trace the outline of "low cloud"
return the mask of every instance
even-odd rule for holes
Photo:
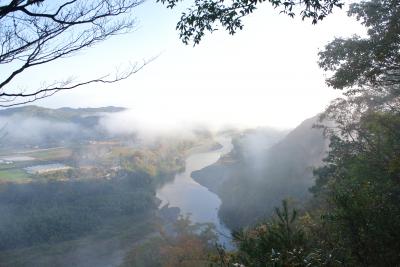
[[[79,133],[79,128],[76,124],[69,122],[60,122],[47,120],[38,118],[28,117],[29,118],[19,115],[13,115],[5,117],[3,115],[0,119],[1,135],[4,136],[3,141],[14,143],[16,142],[21,143],[31,143],[44,142],[50,138],[56,138],[56,136],[68,134],[69,135],[75,135]]]

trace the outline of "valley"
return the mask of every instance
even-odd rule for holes
[[[292,199],[295,206],[302,206],[311,196],[308,189],[314,184],[313,170],[322,164],[322,160],[326,155],[329,142],[324,138],[321,130],[312,128],[317,121],[317,117],[306,120],[290,132],[281,132],[271,129],[261,129],[243,133],[234,137],[232,151],[219,159],[216,163],[201,170],[195,172],[191,175],[197,182],[205,186],[214,192],[221,198],[222,202],[219,212],[222,221],[232,229],[239,229],[266,219],[272,215],[275,207],[279,206],[281,200],[287,198]]]
[[[400,0],[340,0],[286,1],[210,0],[183,1],[177,0],[0,0],[0,267],[373,267],[400,266]]]
[[[229,250],[234,249],[230,231],[269,217],[272,209],[278,202],[278,196],[291,195],[300,201],[307,199],[307,189],[313,182],[309,167],[321,159],[325,146],[323,141],[315,143],[321,133],[311,128],[316,119],[308,120],[292,132],[264,128],[242,131],[232,130],[219,133],[197,130],[187,137],[175,137],[161,136],[149,141],[134,132],[122,134],[107,132],[101,122],[103,116],[109,115],[103,110],[90,109],[92,119],[89,127],[79,117],[88,115],[86,108],[81,115],[79,110],[67,109],[74,117],[64,115],[66,109],[52,110],[29,106],[29,111],[36,110],[31,117],[25,115],[24,121],[40,119],[45,126],[50,119],[57,125],[62,117],[63,123],[73,124],[63,130],[46,130],[47,139],[36,139],[29,148],[23,143],[3,144],[4,148],[0,154],[0,185],[2,189],[0,204],[3,219],[0,224],[0,262],[14,266],[77,266],[117,266],[126,262],[125,254],[129,254],[133,247],[150,246],[157,250],[157,246],[165,241],[163,231],[169,236],[178,235],[175,224],[187,219],[193,227],[200,227],[198,231],[205,231],[209,226],[215,234],[216,241]],[[92,129],[88,135],[65,135],[71,129]],[[283,166],[291,166],[293,177],[305,177],[301,180],[286,179],[289,170]],[[313,154],[303,157],[310,146],[315,146]],[[21,116],[15,109],[11,116]],[[272,180],[271,172],[280,179]],[[27,108],[22,108],[20,112],[25,113]],[[32,129],[33,133],[43,129]],[[160,241],[151,243],[154,238]],[[51,144],[44,141],[51,140]]]
[[[13,145],[4,143],[5,148],[0,154],[0,209],[1,213],[0,230],[0,266],[117,266],[122,263],[125,253],[135,245],[145,241],[158,233],[165,226],[174,224],[178,217],[175,208],[164,207],[163,200],[156,192],[165,185],[173,181],[175,174],[185,171],[185,159],[196,153],[203,153],[220,148],[219,143],[210,135],[203,133],[184,138],[162,137],[150,142],[137,138],[134,133],[126,135],[101,135],[95,140],[95,136],[65,137],[65,133],[48,128],[46,135],[52,140],[60,140],[52,145],[38,139],[36,147],[25,147],[23,143]],[[43,109],[35,107],[38,111],[31,119],[38,120],[37,114],[43,114]],[[72,110],[75,116],[84,116]],[[56,111],[52,111],[53,116],[59,116]],[[185,209],[181,214],[187,214]]]

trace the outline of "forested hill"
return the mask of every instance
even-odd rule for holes
[[[277,134],[271,134],[271,131],[263,133],[266,138],[276,142],[257,153],[258,161],[250,160],[253,156],[248,152],[255,149],[248,146],[250,142],[242,140],[254,138],[260,139],[260,136],[246,134],[233,139],[234,149],[229,155],[221,159],[215,164],[192,174],[195,179],[220,195],[222,202],[220,213],[223,220],[229,227],[234,228],[246,226],[270,215],[274,207],[279,206],[282,199],[287,198],[292,198],[300,202],[306,200],[310,195],[307,189],[314,184],[312,172],[313,168],[321,163],[327,149],[327,141],[323,136],[321,130],[312,127],[317,120],[317,116],[306,120],[293,130],[280,139]]]
[[[126,108],[118,107],[82,108],[72,109],[74,108],[65,108],[53,109],[35,106],[25,106],[0,110],[0,123],[1,135],[6,137],[7,142],[0,143],[0,147],[7,147],[14,148],[28,145],[32,147],[47,147],[63,145],[67,143],[75,143],[94,139],[97,140],[107,138],[107,131],[100,124],[101,119],[108,114],[124,111]]]
[[[320,165],[323,158],[326,154],[328,147],[328,142],[323,136],[322,132],[323,131],[312,127],[317,121],[319,117],[313,117],[304,121],[292,131],[282,140],[267,151],[264,172],[267,176],[263,175],[262,178],[268,178],[268,180],[286,181],[290,179],[293,183],[297,183],[300,185],[310,186],[314,184],[311,171],[314,166]]]
[[[109,113],[120,112],[126,110],[125,108],[121,107],[116,107],[112,106],[95,108],[72,108],[66,107],[55,109],[48,108],[31,105],[19,107],[4,109],[0,110],[0,117],[19,116],[26,118],[33,118],[50,120],[57,121],[65,121],[72,122],[70,121],[81,122],[84,124],[84,120],[81,118],[90,117],[98,117],[105,113]]]

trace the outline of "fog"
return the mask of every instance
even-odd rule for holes
[[[138,0],[0,1],[1,39],[0,66],[0,119],[0,267],[104,267],[305,266],[345,265],[358,266],[397,266],[400,261],[400,210],[399,206],[400,134],[399,80],[392,78],[400,72],[400,1],[394,0],[341,1],[336,0],[296,1],[192,1],[200,10],[187,10],[191,2],[174,0],[142,1]],[[200,43],[185,45],[185,34],[193,38],[202,27],[209,30]],[[122,9],[110,14],[118,4],[132,3],[135,8]],[[219,6],[228,5],[234,5],[217,12]],[[177,21],[188,15],[185,25]]]
[[[139,134],[141,138],[152,139],[162,136],[184,136],[191,135],[191,130],[197,126],[195,122],[182,121],[176,120],[166,114],[159,116],[159,114],[147,114],[131,109],[128,110],[111,114],[106,114],[99,120],[99,126],[105,129],[109,133],[115,135],[122,135],[135,133]]]
[[[80,133],[80,127],[76,124],[72,122],[68,122],[52,121],[38,118],[34,117],[30,117],[19,115],[12,115],[10,116],[0,116],[0,125],[2,128],[1,133],[7,141],[7,143],[14,143],[14,142],[22,144],[38,143],[50,141],[49,138],[54,137],[58,135],[70,135],[74,136]]]
[[[134,134],[144,141],[154,141],[158,138],[164,137],[183,138],[194,138],[195,132],[202,131],[212,132],[215,133],[229,129],[243,130],[252,127],[251,123],[231,122],[227,122],[221,117],[215,116],[213,120],[209,120],[201,115],[193,117],[191,113],[183,111],[179,114],[172,114],[167,111],[162,113],[155,112],[151,112],[147,110],[133,109],[127,109],[120,112],[104,112],[87,115],[84,114],[72,120],[54,119],[49,119],[40,115],[30,114],[15,114],[8,116],[0,116],[0,126],[2,126],[1,134],[6,136],[7,144],[43,144],[57,141],[67,142],[72,139],[76,138],[81,139],[92,139],[108,137],[115,137]],[[79,120],[91,117],[94,120],[89,123]]]
[[[94,109],[48,109],[36,106],[3,111],[0,121],[5,137],[2,146],[7,148],[6,156],[23,153],[31,159],[18,161],[3,156],[0,171],[0,186],[3,191],[0,195],[0,260],[2,251],[12,251],[5,258],[6,266],[18,266],[19,262],[40,264],[46,262],[43,266],[117,266],[131,260],[129,256],[140,244],[150,242],[150,237],[169,238],[179,235],[173,226],[189,205],[194,204],[191,218],[211,218],[219,231],[226,226],[231,230],[253,223],[267,214],[278,204],[282,196],[292,195],[307,200],[307,189],[312,182],[310,160],[319,160],[323,145],[318,143],[320,137],[310,132],[314,118],[304,125],[290,134],[282,128],[257,127],[260,122],[256,120],[246,122],[241,118],[226,120],[226,113],[213,116],[212,120],[206,119],[214,113],[210,110],[200,113],[189,111],[189,107],[180,106],[161,113],[151,107],[126,109],[114,107]],[[185,180],[183,185],[165,199],[183,199],[172,206],[161,207],[156,192],[175,183],[183,172]],[[206,158],[213,154],[210,164],[192,170],[186,164],[188,158],[201,159],[196,165]],[[233,144],[233,150],[225,155],[218,155],[225,147],[220,137]],[[49,166],[67,166],[64,170],[48,171]],[[159,240],[148,248],[152,251],[165,241]],[[29,257],[34,254],[41,255],[33,260]],[[306,153],[312,146],[315,153]],[[205,198],[212,207],[205,205]]]
[[[210,114],[206,111],[197,114],[191,110],[183,108],[178,112],[167,110],[160,112],[156,110],[133,108],[122,112],[105,114],[99,121],[99,126],[107,131],[110,135],[120,135],[136,133],[141,139],[148,140],[153,140],[162,137],[192,138],[196,131],[203,130],[215,133],[227,130],[243,130],[257,126],[260,122],[250,121],[246,122],[240,118],[229,120],[225,116],[218,113]]]
[[[178,121],[167,113],[162,116],[140,113],[132,109],[117,112],[120,108],[110,107],[98,109],[48,109],[36,106],[30,106],[1,111],[0,121],[4,137],[0,175],[0,211],[0,265],[11,266],[30,264],[44,266],[117,266],[123,262],[127,254],[137,243],[146,242],[149,236],[157,236],[159,231],[151,226],[161,218],[162,224],[171,228],[178,218],[179,207],[165,208],[162,215],[158,214],[159,199],[155,195],[156,190],[169,182],[185,168],[185,159],[189,150],[195,146],[200,147],[200,152],[216,149],[217,144],[211,132],[226,129],[227,125],[210,123],[200,120],[191,120],[182,115]],[[217,200],[219,198],[200,185],[195,185]],[[192,195],[193,200],[198,204],[202,197]],[[12,251],[4,260],[1,258],[6,250]],[[40,256],[33,259],[29,258],[32,253],[39,253]],[[25,155],[19,159],[11,156],[21,154]],[[43,248],[52,252],[43,254]],[[211,212],[216,216],[216,210],[212,208]],[[119,235],[127,236],[128,242]],[[53,248],[61,252],[54,253]]]

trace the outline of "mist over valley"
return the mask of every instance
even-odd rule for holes
[[[7,141],[2,144],[0,179],[3,190],[0,206],[3,212],[0,227],[2,258],[6,264],[16,266],[36,264],[67,266],[73,264],[77,266],[104,266],[122,264],[129,253],[132,244],[146,242],[150,235],[153,239],[159,235],[159,227],[165,228],[167,235],[175,235],[174,224],[186,219],[200,227],[216,227],[216,239],[232,249],[235,245],[229,240],[230,231],[248,223],[254,223],[257,218],[266,218],[268,210],[278,203],[276,196],[286,196],[295,189],[301,200],[314,179],[309,175],[310,159],[318,161],[323,150],[320,146],[325,142],[313,143],[314,137],[322,140],[322,133],[311,129],[314,118],[290,132],[268,128],[215,130],[215,126],[190,127],[175,129],[162,125],[156,129],[142,125],[133,117],[128,117],[133,111],[116,107],[74,109],[68,108],[52,109],[33,106],[1,110],[0,115],[3,125],[2,131]],[[271,166],[287,165],[287,161],[294,161],[297,165],[293,175],[300,174],[304,177],[302,181],[267,178],[272,170],[283,177],[282,169],[271,170]],[[41,251],[43,246],[60,251],[57,255],[44,255],[33,261],[27,255]],[[302,153],[312,144],[316,151],[307,161],[300,161],[293,152]],[[250,199],[245,196],[250,187],[270,193],[258,195],[255,190]],[[122,233],[129,241],[106,248],[110,243],[120,239]],[[251,214],[241,209],[238,200],[246,207],[253,206]],[[100,238],[95,250],[91,244],[92,238]],[[259,204],[264,208],[254,208]],[[268,202],[270,208],[264,207]],[[129,220],[131,226],[126,228]],[[275,151],[282,151],[279,155]]]
[[[363,267],[400,266],[400,0],[329,0],[295,1],[201,0],[191,1],[169,0],[0,0],[0,267],[333,267],[348,266]]]

